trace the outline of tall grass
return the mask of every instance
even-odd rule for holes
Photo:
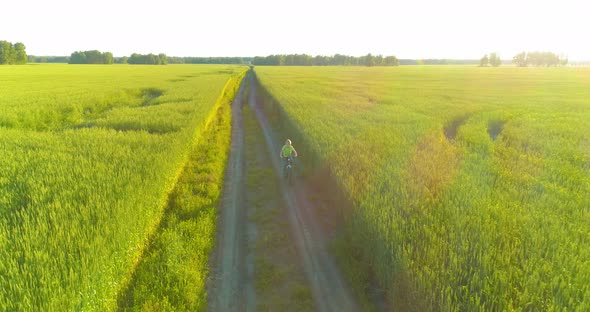
[[[392,68],[300,68],[256,67],[257,76],[273,101],[280,105],[274,109],[298,148],[308,155],[312,169],[327,165],[356,207],[346,224],[340,247],[341,260],[361,293],[371,279],[377,279],[393,307],[412,310],[586,310],[590,308],[590,267],[587,260],[590,255],[590,199],[590,103],[590,72],[586,69],[549,69],[446,67],[419,66]]]
[[[82,310],[112,310],[116,308],[118,294],[126,285],[152,233],[158,225],[168,198],[185,163],[194,140],[200,140],[200,135],[212,116],[211,112],[222,89],[230,77],[242,71],[239,67],[215,66],[171,66],[164,68],[113,66],[38,65],[0,68],[0,199],[0,310],[34,310],[53,311]],[[146,90],[161,89],[161,94],[146,105]]]

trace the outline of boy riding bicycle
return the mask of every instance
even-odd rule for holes
[[[283,176],[286,177],[287,171],[287,166],[289,163],[289,159],[293,160],[292,159],[293,156],[296,157],[298,156],[296,151],[292,145],[291,140],[287,139],[284,146],[282,148],[280,152],[280,156],[282,160]]]

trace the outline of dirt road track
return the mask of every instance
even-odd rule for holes
[[[245,213],[242,209],[244,198],[243,194],[244,130],[241,108],[243,103],[244,83],[232,103],[232,140],[224,185],[224,193],[217,240],[217,248],[213,257],[214,261],[208,288],[208,311],[255,311],[255,294],[252,281],[245,278],[252,267],[245,255],[245,248],[248,238],[244,233],[247,225]]]
[[[281,178],[280,187],[289,211],[289,217],[298,249],[303,259],[305,270],[319,311],[356,311],[360,310],[336,265],[334,260],[327,250],[327,241],[319,225],[314,218],[314,205],[308,201],[302,192],[303,187],[297,183],[289,187]],[[248,103],[253,109],[263,131],[271,156],[277,154],[280,149],[282,140],[276,137],[264,112],[259,104],[256,97],[257,86],[254,81],[250,85]],[[276,156],[271,157],[276,174],[280,176],[280,159]]]
[[[212,269],[208,286],[208,311],[256,311],[255,273],[248,247],[251,234],[256,232],[255,226],[249,223],[244,202],[244,127],[242,113],[244,82],[232,105],[232,141],[225,181],[221,215],[218,227],[217,247],[212,259]],[[303,185],[298,182],[290,186],[280,179],[279,188],[284,201],[288,208],[288,217],[297,251],[301,256],[305,273],[318,311],[356,311],[360,310],[337,267],[334,260],[327,250],[327,240],[314,216],[314,206],[306,198]],[[276,176],[280,176],[280,161],[277,156],[282,139],[277,138],[264,112],[257,102],[256,90],[256,81],[250,77],[245,79],[251,79],[248,101],[262,129],[267,145],[267,151],[259,151],[269,153]]]

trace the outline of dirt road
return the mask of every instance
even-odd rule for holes
[[[280,185],[283,196],[287,205],[293,233],[296,239],[298,249],[305,265],[305,269],[314,297],[318,311],[355,311],[359,309],[336,265],[334,260],[327,250],[327,240],[314,215],[314,207],[301,192],[304,186],[299,183],[289,186],[281,179]],[[255,113],[263,131],[269,149],[275,154],[280,150],[282,139],[276,137],[264,112],[257,102],[256,91],[256,84],[252,83],[249,95],[249,102]],[[275,173],[279,176],[281,171],[280,158],[272,157]]]
[[[282,138],[277,137],[264,112],[257,101],[255,80],[251,79],[248,89],[248,98],[244,99],[244,83],[232,106],[232,144],[224,190],[224,196],[220,222],[218,226],[219,232],[208,294],[209,311],[293,310],[342,311],[356,311],[360,310],[327,249],[327,239],[316,219],[314,203],[307,200],[302,182],[298,181],[293,185],[287,185],[280,176],[280,160],[277,156]],[[254,129],[244,127],[243,105],[246,101],[258,124],[258,133],[244,133]],[[248,143],[247,149],[257,148],[256,154],[264,153],[264,157],[249,156],[245,151],[244,137],[249,135],[260,140],[259,147],[255,140]],[[257,182],[249,178],[255,170],[265,172],[273,177],[264,176]],[[278,246],[263,243],[269,238],[281,237]],[[312,302],[297,306],[297,302],[305,301],[307,292]],[[253,193],[265,195],[251,197]],[[274,294],[278,299],[268,299]],[[245,169],[246,157],[249,165]]]
[[[243,235],[247,225],[242,207],[244,196],[243,192],[244,134],[241,110],[243,102],[244,84],[242,83],[239,91],[232,104],[232,138],[228,163],[226,171],[220,221],[218,226],[217,247],[213,257],[214,261],[208,288],[208,310],[213,311],[236,311],[240,310],[255,311],[255,293],[252,289],[252,283],[244,281],[245,272],[248,266],[243,255],[247,237]]]

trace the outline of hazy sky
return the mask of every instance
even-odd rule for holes
[[[112,52],[116,57],[134,53],[165,53],[172,56],[248,56],[295,53],[331,55],[337,53],[352,55],[376,54],[395,55],[399,58],[480,58],[483,54],[496,51],[506,60],[521,51],[550,51],[569,56],[570,60],[590,60],[590,0],[486,0],[421,0],[391,1],[363,0],[299,0],[295,1],[263,0],[240,1],[124,0],[78,1],[70,0],[29,0],[25,1],[7,1],[2,4],[0,18],[0,40],[24,42],[30,55],[70,55],[73,51],[95,49]]]

